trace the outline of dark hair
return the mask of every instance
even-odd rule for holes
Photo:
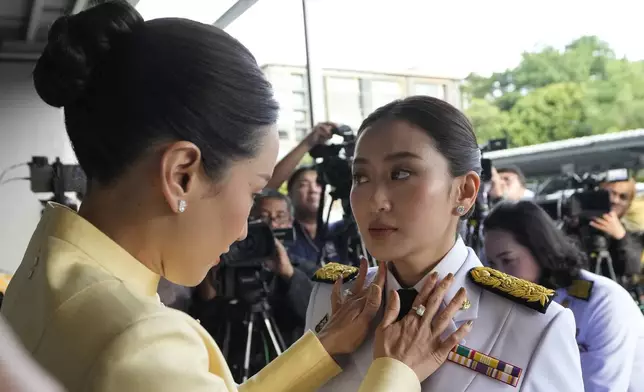
[[[261,126],[275,124],[278,108],[272,89],[250,52],[239,42],[218,28],[185,19],[167,18],[145,22],[139,13],[125,1],[109,1],[75,15],[62,17],[55,21],[49,33],[48,43],[34,70],[34,81],[37,92],[46,103],[56,107],[64,107],[66,127],[79,162],[89,179],[104,183],[112,181],[152,146],[162,143],[183,140],[194,143],[201,151],[204,169],[213,178],[217,178],[233,161],[254,156],[260,147]]]
[[[501,230],[511,234],[518,243],[529,250],[541,268],[542,272],[539,283],[547,287],[555,289],[570,286],[586,263],[586,255],[574,244],[573,240],[556,227],[555,223],[541,207],[530,201],[507,202],[500,202],[490,213],[483,223],[484,231]]]
[[[516,174],[518,178],[520,183],[524,186],[526,185],[526,179],[524,174],[521,169],[517,166],[513,165],[508,166],[501,167],[496,169],[499,174],[506,173],[511,173]]]
[[[288,196],[283,194],[276,190],[268,188],[265,188],[255,199],[254,208],[260,205],[263,200],[270,199],[282,200],[286,203],[288,211],[292,219],[294,216],[294,208],[292,204],[291,200]]]
[[[317,173],[316,167],[308,165],[303,165],[305,166],[301,166],[294,171],[291,175],[287,181],[287,191],[290,193],[295,184],[299,179],[305,172],[313,171]]]
[[[424,130],[435,142],[435,148],[448,160],[450,173],[454,178],[473,171],[480,175],[482,169],[481,164],[481,154],[472,125],[465,115],[453,106],[442,100],[427,96],[412,96],[407,98],[394,101],[376,110],[365,119],[358,130],[358,137],[369,127],[380,121],[398,120],[407,122]]]

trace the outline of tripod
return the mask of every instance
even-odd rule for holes
[[[607,248],[608,247],[607,240],[603,235],[592,235],[592,243],[593,251],[590,252],[590,255],[593,262],[595,262],[595,273],[599,275],[603,275],[602,271],[602,267],[604,264],[606,265],[611,279],[617,282],[618,280],[616,274],[614,270],[612,259],[609,252]]]
[[[239,373],[237,379],[243,382],[249,379],[253,374],[271,361],[271,353],[274,358],[280,355],[286,347],[281,333],[272,315],[272,311],[268,299],[269,289],[267,283],[261,276],[260,271],[254,271],[254,274],[243,276],[239,279],[242,285],[260,285],[260,291],[249,290],[243,301],[232,297],[226,306],[231,310],[240,309],[242,317],[226,317],[222,342],[222,352],[232,370]],[[245,325],[245,333],[241,338],[241,343],[234,346],[239,347],[244,346],[244,354],[242,358],[234,358],[230,355],[239,350],[231,350],[234,331],[241,331],[237,324]],[[253,363],[253,354],[260,351],[263,342],[264,361],[263,365]],[[235,268],[230,268],[231,272],[234,273]]]

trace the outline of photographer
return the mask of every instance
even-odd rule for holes
[[[300,163],[306,154],[315,146],[326,143],[333,135],[333,130],[337,124],[326,122],[317,124],[307,136],[292,150],[277,163],[274,169],[273,174],[266,187],[270,189],[279,189],[282,184],[290,180],[296,168]]]
[[[275,275],[273,282],[273,292],[271,298],[271,303],[275,318],[279,328],[288,346],[302,335],[304,326],[308,302],[312,289],[312,283],[310,278],[318,268],[316,260],[307,260],[290,253],[292,248],[289,243],[283,244],[276,239],[277,254],[275,259],[268,262],[267,266]],[[288,197],[274,190],[264,190],[260,196],[256,198],[252,214],[254,218],[260,219],[267,223],[272,229],[293,229],[293,207]]]
[[[336,124],[329,122],[325,122],[316,125],[308,136],[289,153],[277,163],[272,176],[267,185],[266,189],[278,189],[285,181],[287,184],[288,194],[292,203],[294,220],[293,225],[296,236],[296,243],[289,249],[290,254],[304,260],[316,260],[329,261],[345,262],[340,255],[341,249],[334,239],[335,227],[331,226],[324,232],[318,230],[320,226],[318,214],[323,190],[318,180],[318,174],[315,166],[304,166],[296,168],[306,154],[314,147],[325,143],[332,137]]]
[[[324,231],[320,230],[321,226],[318,215],[322,193],[322,188],[318,181],[318,174],[315,168],[310,166],[304,166],[299,168],[292,174],[287,183],[288,194],[293,204],[294,216],[293,224],[296,240],[289,252],[301,259],[316,261],[320,259],[324,262],[330,261],[345,262],[339,255],[340,246],[335,241],[335,235],[336,226],[331,224]]]
[[[511,275],[543,285],[555,291],[554,300],[573,312],[577,328],[576,340],[579,347],[585,391],[590,392],[610,391],[615,392],[639,391],[644,384],[641,371],[644,367],[644,319],[627,291],[611,280],[582,269],[586,262],[586,256],[555,225],[551,218],[537,205],[529,201],[499,203],[485,220],[485,248],[488,261],[492,267]]]
[[[633,180],[602,183],[600,187],[609,192],[611,211],[602,216],[594,218],[588,225],[592,228],[603,234],[607,241],[607,246],[618,282],[623,283],[630,277],[640,272],[640,259],[642,252],[642,246],[638,243],[635,233],[628,233],[622,221],[635,195],[635,184]],[[593,236],[588,234],[589,228],[581,225],[568,224],[566,231],[579,240],[582,248],[587,251],[592,251],[593,244],[588,240]],[[602,275],[610,277],[610,271],[605,263],[601,271]],[[590,265],[590,270],[595,272],[595,265]]]
[[[489,193],[489,201],[492,205],[502,200],[507,200],[516,201],[524,199],[531,199],[534,197],[534,193],[530,190],[526,188],[526,180],[522,171],[517,166],[506,166],[508,167],[497,168],[492,167],[491,187]]]

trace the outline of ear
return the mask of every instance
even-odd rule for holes
[[[201,157],[201,153],[199,148],[191,142],[181,141],[168,145],[162,154],[160,165],[161,185],[163,193],[170,209],[175,213],[179,213],[179,203],[182,199],[188,206],[191,200],[196,200],[200,197],[198,189],[199,176],[202,170]]]
[[[455,205],[453,207],[455,212],[459,206],[463,206],[465,209],[465,213],[457,215],[463,216],[473,208],[477,197],[481,182],[478,173],[471,171],[466,174],[456,179],[455,184],[457,188],[455,194],[456,196],[454,201]]]

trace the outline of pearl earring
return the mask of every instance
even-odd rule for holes
[[[461,205],[459,205],[456,209],[457,214],[459,215],[463,215],[465,212],[465,207]]]
[[[186,208],[187,208],[187,204],[185,200],[179,200],[178,205],[178,212],[181,213],[185,212]]]

